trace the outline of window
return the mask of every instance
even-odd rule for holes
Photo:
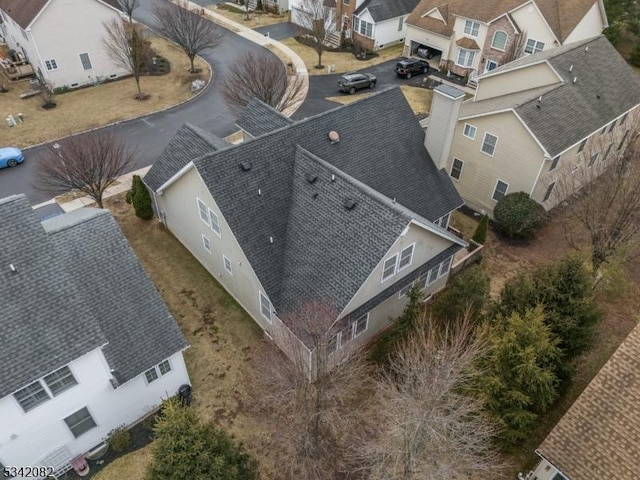
[[[465,23],[464,30],[464,34],[469,36],[472,37],[477,37],[479,32],[480,24],[471,20],[466,20]]]
[[[556,182],[552,182],[548,187],[543,199],[543,202],[547,201],[550,197],[554,188]]]
[[[54,70],[58,69],[57,63],[55,59],[49,59],[51,60],[47,60],[44,62],[47,70]]]
[[[77,438],[93,428],[97,426],[86,406],[80,410],[66,418],[64,420],[74,437]]]
[[[613,146],[613,142],[609,144],[606,149],[602,159],[603,163],[606,160],[611,151]]]
[[[596,153],[592,154],[589,162],[588,165],[590,167],[596,162],[599,156],[599,153]]]
[[[440,264],[440,266],[438,274],[438,278],[442,277],[448,273],[451,265],[452,260],[452,256],[450,258],[444,261]]]
[[[368,322],[369,314],[368,312],[367,314],[361,317],[357,320],[354,323],[354,338],[358,336],[363,332],[367,330],[368,326]]]
[[[218,216],[210,209],[209,208],[210,225],[212,230],[220,237],[221,235],[220,227],[219,222]]]
[[[365,36],[371,38],[373,37],[372,32],[373,28],[373,24],[370,23],[360,19],[359,24],[359,32],[360,34]]]
[[[50,399],[49,394],[44,389],[40,382],[36,381],[15,393],[14,397],[18,402],[24,411],[25,413]]]
[[[398,298],[400,299],[406,296],[413,286],[413,283],[410,283],[401,289],[398,293]]]
[[[485,70],[487,72],[492,70],[498,67],[499,65],[496,61],[492,60],[488,60],[486,63]]]
[[[232,275],[232,267],[231,260],[227,257],[223,255],[223,260],[224,268],[228,273]]]
[[[614,120],[611,124],[609,128],[608,132],[611,133],[615,127],[617,122],[617,120]]]
[[[382,282],[385,281],[396,273],[396,267],[397,259],[398,255],[396,254],[384,262],[383,267],[382,278]]]
[[[155,367],[153,367],[153,368],[146,371],[145,374],[146,379],[148,383],[151,383],[159,378],[159,376],[157,372]]]
[[[544,42],[542,42],[532,39],[528,39],[525,47],[524,52],[528,54],[533,54],[542,51],[544,48]]]
[[[619,150],[623,148],[626,141],[629,135],[630,130],[627,130],[624,135],[618,147],[618,151]]]
[[[467,123],[464,127],[463,134],[464,136],[469,138],[473,140],[475,137],[477,131],[476,127],[472,125]]]
[[[82,64],[84,70],[90,70],[92,69],[92,65],[88,53],[82,53],[78,56],[80,56],[80,60]]]
[[[210,225],[209,220],[208,209],[206,205],[199,199],[197,199],[197,203],[198,207],[199,215],[202,221],[206,223],[208,226]]]
[[[66,366],[44,377],[44,380],[51,393],[55,396],[78,384],[69,368]]]
[[[430,269],[427,275],[426,284],[427,286],[432,284],[436,281],[438,277],[438,273],[440,266],[441,265],[436,265],[436,266]]]
[[[404,24],[404,17],[400,17],[399,19],[398,26],[398,31],[402,31]]]
[[[170,361],[166,360],[146,371],[144,374],[146,379],[149,384],[156,380],[161,376],[168,374],[171,370]]]
[[[577,153],[578,153],[582,152],[585,147],[587,140],[588,139],[584,139],[580,144],[578,148]]]
[[[496,144],[497,146],[498,137],[494,135],[487,132],[484,137],[483,143],[481,149],[482,152],[488,155],[493,156],[495,152]]]
[[[464,67],[472,67],[474,62],[476,52],[474,51],[459,48],[456,63],[456,65]]]
[[[171,371],[171,367],[169,361],[165,360],[158,365],[158,369],[159,369],[161,375],[165,375]]]
[[[208,253],[211,253],[211,244],[209,238],[203,234],[202,237],[203,245],[205,249]]]
[[[350,4],[350,0],[343,0],[343,4],[345,5],[349,5]]]
[[[504,197],[507,193],[509,185],[506,183],[500,180],[498,180],[495,187],[492,197],[493,200],[498,201]]]
[[[414,249],[414,243],[401,251],[397,270],[399,271],[405,268],[410,265],[412,261],[412,257]]]
[[[271,304],[267,297],[261,292],[259,294],[259,299],[261,315],[268,321],[271,322]]]
[[[452,178],[459,180],[461,176],[462,171],[464,162],[463,161],[456,158],[454,158],[453,161],[451,170],[450,174]]]
[[[557,166],[560,159],[560,155],[557,155],[559,156],[554,157],[551,164],[549,169],[550,171],[555,169]]]
[[[359,20],[357,17],[353,16],[352,15],[353,31],[358,32],[359,30]]]
[[[499,30],[494,33],[494,34],[491,46],[493,48],[501,51],[505,51],[508,38],[508,36],[506,32]]]

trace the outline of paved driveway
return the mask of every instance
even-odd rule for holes
[[[296,36],[298,33],[298,27],[292,23],[288,22],[283,22],[275,24],[256,28],[255,30],[260,32],[264,34],[268,33],[270,38],[277,40],[284,40],[284,39]]]

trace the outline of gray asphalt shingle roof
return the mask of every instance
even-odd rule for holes
[[[154,163],[153,168],[144,176],[144,181],[151,189],[156,190],[192,160],[201,156],[226,147],[229,145],[225,140],[192,124],[185,123],[172,138],[157,161]]]
[[[619,54],[603,35],[591,39],[521,58],[496,70],[495,75],[534,63],[546,60],[563,79],[555,88],[546,87],[499,97],[481,102],[474,106],[472,101],[465,103],[461,115],[488,113],[498,109],[495,105],[500,104],[500,108],[513,108],[552,157],[556,156],[598,130],[640,103],[640,78]],[[542,100],[537,102],[541,94]]]
[[[380,92],[362,100],[276,130],[244,143],[195,159],[195,165],[279,314],[308,299],[319,287],[335,297],[338,307],[350,299],[372,268],[370,263],[381,259],[384,246],[389,246],[399,235],[398,224],[406,226],[410,218],[423,218],[433,221],[462,205],[462,201],[445,171],[436,169],[423,144],[424,134],[399,88]],[[341,259],[350,252],[354,257],[350,262],[363,262],[354,272],[355,278],[342,278],[339,264],[320,256],[323,246],[317,237],[320,230],[337,250],[331,254]],[[397,202],[397,209],[373,208],[375,202],[366,191]],[[343,200],[338,185],[359,201],[353,211],[345,211],[340,205]],[[349,236],[367,235],[367,242],[373,242],[371,251],[361,248]],[[318,171],[316,182],[307,185],[301,178],[308,171]],[[306,261],[326,269],[310,276]],[[340,142],[332,143],[327,136],[330,131],[338,131]],[[313,189],[320,195],[311,203],[305,195]],[[335,282],[337,277],[350,286],[324,285]],[[337,180],[334,184],[326,183],[332,169]],[[252,166],[247,172],[241,168],[241,162],[249,162]]]
[[[10,394],[52,371],[101,346],[107,360],[122,383],[188,346],[155,288],[142,268],[115,221],[106,210],[84,209],[40,222],[24,195],[19,195],[0,200],[0,275],[3,287],[3,303],[0,318],[0,398]],[[17,272],[12,272],[9,265],[13,265]]]
[[[282,128],[293,123],[293,121],[281,113],[275,110],[256,98],[254,98],[241,113],[236,123],[238,127],[244,130],[254,137]]]
[[[418,4],[420,0],[366,0],[355,10],[354,14],[357,15],[368,9],[374,21],[378,22],[410,14]]]

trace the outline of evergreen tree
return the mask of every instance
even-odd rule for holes
[[[498,440],[506,447],[518,445],[525,440],[535,424],[537,418],[551,406],[557,397],[558,379],[555,373],[558,364],[561,360],[561,353],[551,332],[544,322],[544,314],[541,305],[522,313],[514,312],[508,317],[498,317],[486,333],[489,346],[489,353],[481,362],[481,367],[485,372],[481,378],[479,387],[485,396],[487,408],[503,428]]]
[[[151,202],[151,198],[146,187],[138,175],[134,175],[132,182],[132,192],[131,199],[136,215],[143,220],[150,220],[154,215]]]
[[[162,413],[154,428],[156,439],[151,448],[152,460],[146,475],[146,480],[257,480],[258,476],[255,462],[244,450],[241,444],[237,444],[227,433],[210,423],[202,424],[191,407],[182,407],[175,398],[164,402]]]
[[[481,264],[476,264],[452,276],[448,286],[436,296],[431,308],[434,317],[440,320],[456,320],[464,317],[469,309],[469,319],[476,324],[481,318],[486,305],[489,299],[490,281]]]
[[[489,219],[488,215],[484,215],[481,219],[473,235],[472,240],[482,245],[486,242],[487,236],[488,227]]]

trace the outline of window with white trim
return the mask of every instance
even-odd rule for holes
[[[170,360],[166,360],[158,364],[158,369],[161,375],[163,375],[163,376],[167,374],[171,371],[171,367],[169,361]]]
[[[64,419],[64,421],[75,438],[77,438],[97,426],[88,409],[85,407]]]
[[[224,255],[223,256],[223,260],[224,268],[231,276],[232,274],[232,267],[231,260],[227,257]]]
[[[148,383],[152,383],[159,378],[167,374],[171,371],[171,366],[169,360],[164,360],[164,361],[153,367],[144,372],[145,377]]]
[[[398,293],[398,298],[400,299],[406,296],[408,296],[407,295],[413,286],[413,282],[412,282],[401,289]]]
[[[74,386],[77,385],[77,382],[68,366],[65,366],[42,378],[53,395],[56,396]]]
[[[398,265],[397,272],[405,268],[411,264],[415,244],[412,244],[401,251],[399,260]]]
[[[458,180],[461,178],[461,174],[463,169],[464,162],[458,158],[454,158],[453,161],[451,169],[450,176],[455,179]]]
[[[208,209],[205,203],[203,202],[198,198],[196,199],[197,203],[199,214],[200,219],[209,226],[210,225],[209,220]]]
[[[466,123],[463,130],[463,135],[468,138],[472,140],[474,140],[476,135],[477,129],[476,127],[470,124]]]
[[[396,271],[397,259],[398,255],[396,254],[386,260],[383,265],[382,282],[386,281],[389,278],[395,275]]]
[[[271,323],[271,315],[272,307],[270,302],[266,296],[261,292],[259,292],[259,296],[260,310],[261,314],[267,321]]]
[[[367,330],[368,326],[368,323],[369,313],[367,313],[355,321],[353,323],[354,338],[359,336],[362,333]]]
[[[373,33],[372,35],[373,28],[373,24],[361,19],[360,18],[359,25],[359,33],[364,36],[371,38],[373,38]]]
[[[524,52],[527,54],[533,54],[539,52],[543,50],[545,45],[544,42],[538,41],[534,39],[528,39],[526,44],[525,47]]]
[[[80,55],[79,53],[80,60],[82,64],[83,68],[83,70],[91,70],[92,66],[89,55],[88,53],[81,53]]]
[[[509,185],[509,184],[500,180],[497,180],[497,181],[492,197],[493,200],[498,201],[502,199],[507,193]]]
[[[472,67],[474,62],[475,58],[476,51],[464,49],[459,47],[456,60],[456,65],[463,67]]]
[[[18,402],[25,413],[31,410],[41,404],[47,401],[51,398],[40,382],[39,380],[28,385],[14,394],[14,397]]]
[[[359,30],[359,21],[358,17],[352,16],[352,27],[354,32],[358,32]]]
[[[209,238],[203,234],[202,236],[203,246],[205,250],[209,253],[211,253],[211,244]]]
[[[471,37],[477,37],[479,33],[480,24],[481,23],[466,19],[464,29],[464,34]]]
[[[58,69],[58,67],[57,63],[55,59],[49,59],[51,60],[46,60],[44,61],[46,69],[49,71]]]
[[[440,278],[447,274],[449,272],[452,261],[452,257],[449,257],[449,258],[441,263],[440,266],[438,273],[438,278]]]
[[[438,272],[440,268],[440,264],[438,264],[430,269],[428,272],[426,281],[426,285],[428,286],[434,283],[438,278]]]
[[[507,42],[508,40],[508,36],[506,32],[499,30],[497,30],[494,34],[491,46],[491,48],[496,49],[501,51],[505,51]]]
[[[498,67],[499,65],[496,61],[492,60],[487,60],[485,67],[485,72],[488,72]]]
[[[556,155],[558,156],[554,157],[550,166],[549,171],[550,171],[554,170],[557,166],[560,159],[560,155]]]
[[[221,233],[220,229],[219,220],[218,216],[210,209],[209,208],[209,213],[210,223],[211,229],[220,237],[221,237]]]
[[[544,196],[543,201],[544,202],[546,202],[550,197],[553,191],[556,182],[552,182],[548,187]]]
[[[498,137],[488,132],[486,132],[484,136],[483,143],[481,149],[482,152],[490,156],[494,155],[496,147],[498,141]]]

